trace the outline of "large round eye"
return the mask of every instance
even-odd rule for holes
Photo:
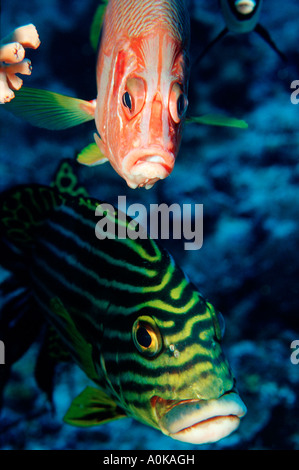
[[[223,317],[221,313],[214,308],[213,305],[208,302],[207,301],[207,305],[211,313],[214,326],[216,334],[217,340],[221,341],[224,335],[225,331],[225,322]]]
[[[130,77],[126,83],[125,90],[122,95],[122,103],[125,114],[130,119],[138,114],[142,109],[145,102],[145,84],[142,78]]]
[[[141,316],[134,322],[132,330],[132,335],[134,343],[138,351],[144,355],[148,357],[153,357],[157,355],[161,350],[162,346],[162,338],[159,330],[155,322],[151,317],[147,316]]]
[[[184,115],[187,109],[188,104],[188,100],[186,96],[183,92],[180,84],[176,82],[175,82],[172,87],[170,94],[169,105],[169,109],[171,116],[174,121],[174,122],[179,123],[182,118]]]

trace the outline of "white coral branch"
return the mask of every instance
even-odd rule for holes
[[[19,73],[30,76],[32,68],[30,60],[24,59],[25,55],[25,48],[31,48],[35,49],[39,47],[40,43],[39,36],[35,27],[32,23],[18,28],[1,40],[0,45],[0,103],[5,103],[11,101],[15,96],[13,91],[21,88],[23,81],[15,73]]]

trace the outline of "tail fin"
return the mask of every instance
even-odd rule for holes
[[[9,378],[12,365],[21,358],[36,339],[40,331],[44,321],[42,316],[36,314],[36,305],[27,282],[21,279],[20,272],[18,278],[15,276],[11,276],[0,286],[0,336],[1,340],[5,346],[5,361],[0,367],[0,409],[2,404],[2,393]]]
[[[12,274],[0,285],[0,339],[5,346],[5,362],[0,367],[0,409],[2,402],[2,393],[9,378],[12,365],[20,359],[37,338],[44,322],[43,317],[37,313],[38,308],[32,293],[28,273],[28,267],[30,263],[30,255],[34,229],[42,221],[46,207],[49,207],[52,195],[46,188],[20,186],[1,194],[0,199],[0,236],[1,250],[0,265]],[[43,203],[37,203],[37,195]]]

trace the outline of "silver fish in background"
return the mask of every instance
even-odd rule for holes
[[[196,64],[204,57],[211,48],[229,32],[240,34],[249,33],[254,31],[260,35],[278,55],[283,61],[287,61],[285,54],[279,50],[269,33],[259,22],[262,8],[262,0],[219,0],[219,3],[224,20],[226,25],[216,38],[210,42],[196,60]]]

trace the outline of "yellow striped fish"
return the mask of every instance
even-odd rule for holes
[[[34,185],[15,187],[0,197],[1,243],[4,248],[1,263],[5,268],[15,272],[14,288],[18,287],[18,296],[5,304],[0,316],[1,340],[9,346],[7,338],[22,338],[29,343],[37,333],[43,316],[58,333],[69,353],[95,385],[86,389],[75,399],[65,417],[66,422],[81,426],[97,425],[118,418],[129,416],[160,430],[165,434],[177,440],[198,444],[216,441],[228,435],[237,428],[246,408],[235,387],[235,380],[222,350],[223,318],[188,280],[169,254],[151,239],[115,238],[98,239],[95,234],[96,222],[95,211],[102,203],[89,197],[80,189],[68,163],[64,162],[58,174],[55,187]],[[22,354],[25,348],[21,341],[6,351],[7,367]],[[121,217],[116,209],[109,216],[133,231],[129,218]],[[16,318],[11,329],[6,326],[13,316],[13,311]],[[30,330],[29,338],[25,333],[26,328]],[[35,315],[37,310],[44,315]]]

